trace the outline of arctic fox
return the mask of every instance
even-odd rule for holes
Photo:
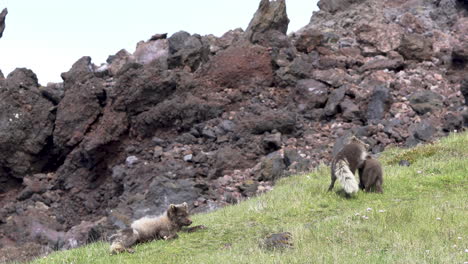
[[[356,169],[361,169],[368,154],[366,150],[366,144],[353,136],[351,139],[349,144],[345,145],[341,151],[333,158],[331,165],[331,183],[328,190],[329,192],[333,189],[336,179],[338,179],[342,186],[347,196],[358,191],[359,187],[358,183],[354,175]]]
[[[145,216],[133,222],[129,228],[120,230],[109,239],[112,241],[110,248],[110,253],[113,254],[124,252],[134,253],[134,250],[130,247],[136,244],[153,240],[163,239],[165,240],[177,238],[177,232],[181,230],[183,226],[188,226],[192,224],[192,222],[189,218],[188,206],[186,202],[177,205],[171,204],[165,213],[157,217]],[[206,227],[202,226],[196,226],[188,229],[189,232],[199,229],[203,229]]]

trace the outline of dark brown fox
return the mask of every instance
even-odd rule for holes
[[[342,150],[333,158],[331,165],[331,183],[328,190],[329,192],[333,189],[335,181],[338,179],[347,195],[357,192],[359,190],[359,186],[355,177],[354,176],[356,169],[361,169],[364,163],[366,156],[368,155],[366,149],[366,144],[354,136],[353,136],[348,144],[344,146]]]
[[[383,193],[382,185],[383,183],[383,170],[381,165],[379,161],[375,159],[374,160],[371,156],[367,156],[363,166],[360,170],[360,188],[365,190],[365,191],[370,193],[371,189],[375,189],[375,192]]]
[[[165,213],[157,217],[145,216],[133,222],[129,228],[120,230],[110,238],[112,242],[110,248],[110,253],[115,254],[123,252],[133,253],[135,251],[131,247],[136,244],[153,240],[163,239],[165,240],[177,238],[177,232],[181,230],[183,226],[188,226],[192,224],[192,222],[189,218],[188,205],[186,203],[176,205],[171,204]],[[187,229],[186,231],[191,232],[200,229],[204,229],[204,226],[197,226]]]

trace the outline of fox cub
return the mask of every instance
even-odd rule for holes
[[[383,181],[383,170],[381,165],[378,160],[374,159],[370,156],[367,156],[363,166],[360,170],[360,188],[365,190],[366,192],[370,192],[373,187],[377,193],[383,193],[382,187]]]
[[[123,252],[133,253],[135,251],[131,247],[136,244],[153,240],[163,239],[165,240],[177,238],[177,232],[181,231],[182,227],[188,226],[192,224],[192,222],[189,218],[188,206],[185,202],[177,205],[171,204],[166,212],[161,215],[156,217],[146,216],[134,221],[129,228],[120,230],[114,235],[110,237],[111,242],[110,251],[111,254],[117,254]],[[198,229],[205,229],[205,227],[201,225],[189,228],[185,231],[192,232]]]

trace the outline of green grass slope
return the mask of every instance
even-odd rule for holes
[[[281,180],[269,193],[217,211],[193,216],[194,225],[201,224],[206,225],[208,229],[193,233],[180,233],[179,238],[171,241],[156,241],[135,246],[136,254],[108,255],[109,244],[104,242],[96,243],[73,250],[58,252],[37,260],[32,263],[107,263],[111,264],[126,263],[276,263],[463,263],[468,260],[468,132],[447,137],[438,142],[413,149],[392,149],[385,151],[380,158],[384,167],[384,194],[359,192],[355,198],[347,199],[334,192],[326,192],[329,182],[329,168],[324,166],[309,174],[290,177]],[[292,233],[294,246],[290,249],[268,251],[259,246],[261,239],[271,233],[284,231]],[[398,162],[403,159],[411,161],[411,167],[398,167]],[[334,190],[341,189],[338,182]]]

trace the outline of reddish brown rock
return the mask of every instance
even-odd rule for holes
[[[214,56],[208,64],[206,69],[202,72],[203,77],[211,81],[220,86],[235,88],[245,85],[260,85],[269,86],[273,81],[273,72],[270,55],[267,49],[260,46],[245,44],[238,46],[234,46],[220,52]]]
[[[364,44],[369,44],[376,48],[379,52],[386,53],[390,51],[395,50],[400,46],[403,33],[401,27],[395,24],[389,24],[389,25],[374,23],[370,23],[366,24],[363,24],[359,26],[355,33],[358,37],[358,41]]]
[[[315,49],[318,45],[320,45],[323,39],[323,35],[321,34],[323,33],[318,30],[314,29],[310,28],[312,29],[307,29],[301,32],[300,33],[295,43],[295,45],[298,51],[303,52],[310,52]]]

